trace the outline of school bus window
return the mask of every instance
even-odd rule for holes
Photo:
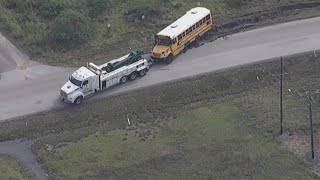
[[[194,24],[192,27],[192,31],[193,30],[196,28]]]
[[[196,24],[196,28],[198,28],[200,23],[198,21]]]
[[[209,20],[210,19],[210,15],[207,15],[206,18],[206,20]]]
[[[181,34],[178,36],[178,40],[181,40],[182,39],[182,35]]]
[[[172,40],[173,44],[176,44],[177,42],[177,38],[175,38]]]

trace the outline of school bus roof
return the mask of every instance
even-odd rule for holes
[[[210,13],[210,10],[206,8],[202,7],[197,7],[190,10],[184,15],[167,27],[157,34],[157,35],[168,36],[171,38],[175,38],[176,37],[184,31],[206,16]]]

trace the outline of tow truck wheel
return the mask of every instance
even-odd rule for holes
[[[139,76],[141,77],[145,75],[146,75],[146,69],[142,69],[144,70],[139,71]]]
[[[130,74],[129,79],[133,81],[134,80],[137,78],[137,72],[134,72]]]
[[[82,95],[81,97],[80,95],[79,98],[78,96],[74,102],[74,104],[78,105],[82,103],[83,99]]]
[[[127,76],[123,76],[120,80],[120,84],[121,82],[122,84],[126,82],[127,80]]]

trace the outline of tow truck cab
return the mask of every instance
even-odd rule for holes
[[[82,67],[77,70],[70,76],[69,75],[69,80],[60,90],[60,98],[64,101],[70,103],[74,103],[79,104],[81,103],[83,99],[92,94],[96,92],[95,91],[99,89],[99,76],[85,67]]]

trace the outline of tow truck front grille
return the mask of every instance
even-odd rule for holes
[[[60,94],[62,98],[63,97],[65,100],[67,97],[67,93],[63,92],[65,91],[60,90]]]

